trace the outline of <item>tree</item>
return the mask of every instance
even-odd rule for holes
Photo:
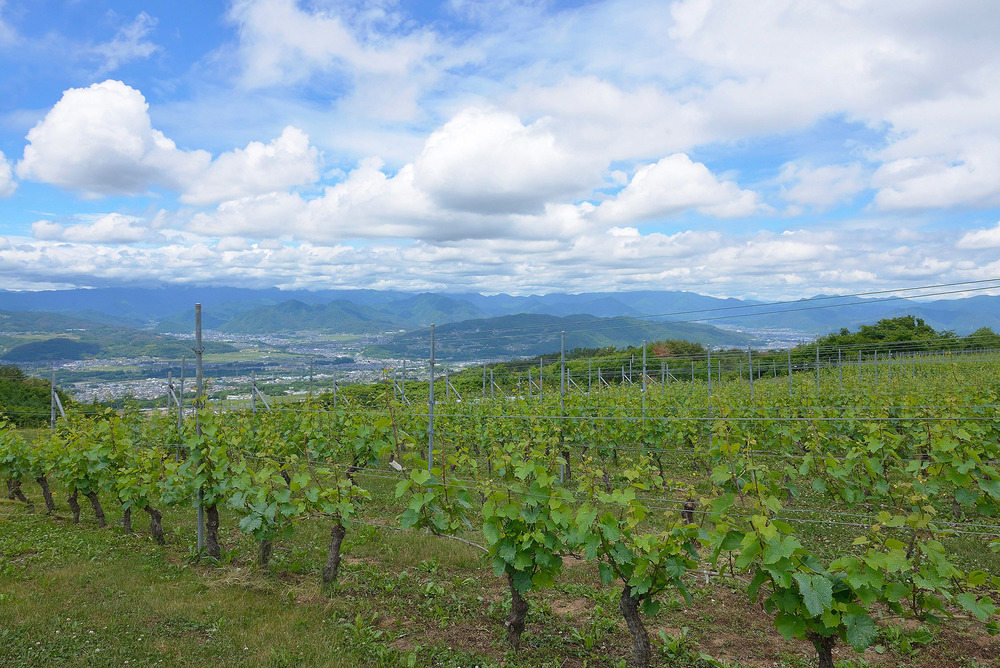
[[[976,330],[965,339],[969,345],[977,347],[1000,348],[1000,334],[995,333],[990,327],[983,327]]]
[[[0,365],[0,418],[19,428],[41,427],[47,425],[50,418],[51,400],[51,385],[49,381],[30,377],[17,365]],[[68,395],[57,389],[62,405],[67,408],[73,403]]]

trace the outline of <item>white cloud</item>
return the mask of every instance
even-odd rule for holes
[[[864,167],[859,163],[847,165],[831,165],[814,168],[790,162],[784,165],[779,176],[779,181],[786,185],[781,193],[786,200],[799,204],[827,208],[839,203],[850,201],[855,195],[867,187]]]
[[[220,204],[214,212],[199,213],[193,216],[188,227],[191,232],[206,236],[228,236],[241,235],[253,237],[270,237],[291,236],[297,232],[300,222],[300,218],[306,207],[306,203],[298,194],[275,192],[227,201]]]
[[[884,135],[885,143],[860,145],[809,142],[792,162],[799,168],[829,160],[825,155],[809,156],[811,150],[839,149],[885,165],[876,178],[879,209],[995,206],[1000,200],[1000,150],[995,146],[1000,127],[1000,91],[994,83],[1000,76],[1000,45],[992,28],[1000,18],[996,2],[968,2],[957,6],[926,0],[899,3],[829,0],[801,3],[773,0],[750,3],[681,0],[664,9],[662,3],[620,2],[597,3],[558,15],[558,20],[538,21],[540,28],[517,26],[508,30],[526,37],[516,52],[533,50],[544,67],[522,67],[506,81],[518,87],[504,102],[517,114],[551,117],[550,127],[566,143],[603,152],[607,161],[640,160],[710,144],[813,130],[831,118],[867,127],[871,135]],[[851,189],[863,190],[856,166],[838,165],[849,169],[840,174],[824,173],[822,166],[787,191],[795,204],[826,207],[849,199]],[[588,33],[581,22],[616,12],[636,12],[639,26],[612,37]],[[663,31],[670,39],[637,40],[638,33],[650,26],[660,27],[663,14],[673,21]],[[646,43],[656,44],[664,58],[645,52]],[[608,34],[607,22],[593,22]],[[915,162],[929,175],[910,169]],[[492,50],[486,60],[504,57]],[[823,180],[832,188],[821,193]]]
[[[33,222],[31,227],[33,237],[39,240],[56,240],[60,239],[64,231],[64,227],[56,222],[44,220]]]
[[[810,123],[818,116],[833,110],[863,111],[914,95],[906,86],[926,68],[926,54],[893,23],[894,10],[863,1],[864,9],[832,0],[804,3],[790,3],[779,0],[763,0],[752,5],[687,0],[670,7],[676,23],[670,33],[679,52],[691,60],[702,84],[694,99],[709,116],[708,122],[717,132],[780,131]]]
[[[684,153],[665,157],[656,163],[643,166],[636,172],[631,181],[614,199],[601,203],[592,215],[596,220],[618,224],[653,220],[673,215],[689,209],[695,209],[703,214],[719,217],[732,217],[747,216],[763,209],[755,192],[741,189],[732,181],[719,181],[704,164],[694,162]]]
[[[11,166],[2,151],[0,151],[0,198],[13,195],[17,188],[17,184],[14,178]]]
[[[223,237],[216,245],[216,249],[221,252],[239,251],[240,252],[251,250],[251,245],[243,237]]]
[[[296,193],[275,192],[222,202],[214,211],[196,213],[185,226],[190,232],[210,236],[245,235],[257,239],[280,238],[316,243],[387,238],[407,240],[417,239],[434,242],[495,238],[528,239],[541,238],[566,239],[587,227],[579,207],[568,205],[547,205],[538,214],[485,214],[442,209],[424,192],[414,185],[414,166],[406,165],[392,176],[383,171],[384,164],[377,158],[363,160],[338,184],[326,187],[321,195],[307,201]]]
[[[270,143],[251,142],[244,148],[221,154],[215,161],[204,150],[184,151],[151,124],[146,101],[140,92],[118,81],[109,80],[85,89],[68,89],[62,98],[28,134],[23,158],[17,165],[18,176],[85,192],[89,196],[142,194],[152,187],[161,187],[182,193],[183,202],[205,204],[286,189],[298,185],[314,183],[319,177],[319,153],[302,130],[289,126]]]
[[[587,191],[597,182],[604,165],[590,162],[569,147],[561,144],[549,130],[544,119],[525,127],[514,114],[473,108],[462,111],[428,138],[423,150],[414,163],[414,184],[426,192],[443,208],[484,214],[529,213],[541,211],[546,203],[569,199]]]
[[[444,242],[468,239],[559,237],[564,236],[566,227],[580,220],[575,207],[548,206],[536,215],[470,212],[443,208],[415,184],[415,166],[407,164],[391,177],[382,170],[383,164],[377,159],[366,159],[341,182],[326,189],[323,196],[310,201],[299,231],[304,239],[319,241],[384,238],[413,239],[436,242]]]
[[[203,151],[182,151],[159,131],[152,128],[145,99],[141,93],[119,81],[110,80],[85,88],[66,90],[62,98],[28,134],[23,158],[16,167],[20,178],[46,182],[92,195],[137,194],[154,185],[181,190],[192,183],[208,166],[211,156]]]
[[[592,76],[583,77],[569,76],[551,85],[524,84],[505,101],[508,107],[525,116],[546,116],[552,132],[557,133],[563,142],[604,162],[642,160],[670,153],[685,151],[714,138],[706,129],[704,116],[695,105],[685,103],[659,85],[649,84],[627,88],[613,81]]]
[[[319,151],[310,145],[308,136],[301,130],[288,125],[279,137],[267,144],[252,142],[244,149],[239,149],[220,155],[207,170],[182,196],[182,201],[198,204],[204,204],[283,190],[294,186],[314,183],[319,177],[318,169]]]
[[[36,239],[48,241],[60,240],[85,244],[125,244],[143,241],[150,237],[150,233],[140,219],[116,213],[109,213],[94,218],[91,222],[81,223],[66,226],[50,221],[38,221],[32,224],[32,234]]]
[[[344,69],[377,74],[402,74],[426,55],[433,46],[433,38],[427,33],[393,38],[376,32],[379,23],[363,25],[372,15],[360,17],[360,33],[371,28],[370,39],[358,38],[352,31],[352,27],[337,13],[318,9],[311,12],[300,9],[294,0],[240,0],[234,3],[229,15],[238,27],[240,35],[240,51],[245,66],[244,79],[250,86],[286,85],[309,77],[315,70]]]
[[[448,227],[444,220],[435,220],[436,209],[427,196],[414,187],[412,166],[405,166],[392,178],[382,171],[383,163],[378,158],[365,159],[341,182],[325,189],[323,196],[309,202],[303,222],[302,232],[311,240],[358,239],[385,237],[418,238],[432,232],[435,224],[444,228]]]
[[[926,234],[903,245],[894,244],[895,226],[873,227],[858,220],[858,224],[821,232],[802,230],[724,234],[714,231],[688,230],[672,234],[642,233],[635,227],[580,231],[568,240],[549,238],[507,238],[351,244],[268,240],[256,244],[232,235],[199,238],[192,236],[158,246],[144,245],[122,246],[118,240],[99,243],[69,240],[58,225],[49,239],[12,239],[0,249],[0,273],[16,276],[23,284],[107,283],[152,284],[196,281],[250,287],[280,286],[302,288],[362,287],[416,290],[467,289],[493,293],[503,291],[517,294],[593,291],[597,282],[602,290],[647,289],[675,289],[770,298],[900,287],[996,275],[995,249],[956,251],[947,231]],[[87,237],[82,225],[77,237]]]
[[[986,207],[1000,205],[1000,142],[990,139],[951,156],[923,156],[902,158],[885,163],[874,173],[872,184],[879,189],[875,198],[875,205],[884,210],[943,208],[956,206],[973,207]]]
[[[971,249],[994,248],[1000,247],[1000,221],[996,226],[991,228],[967,231],[956,243],[956,247],[960,249]]]
[[[747,4],[685,0],[671,6],[675,21],[671,34],[680,53],[687,57],[699,83],[686,93],[686,103],[697,108],[708,133],[722,139],[758,133],[782,133],[806,127],[825,116],[840,115],[887,131],[887,145],[868,152],[867,158],[884,164],[875,174],[876,207],[885,209],[995,206],[1000,200],[1000,150],[995,139],[1000,129],[1000,92],[994,84],[1000,74],[1000,47],[992,28],[998,19],[996,3],[973,2],[951,7],[928,0],[894,3],[860,0],[848,3],[834,0],[800,3],[769,0]]]
[[[837,246],[820,242],[807,234],[785,234],[777,236],[761,232],[757,237],[738,244],[727,244],[710,254],[710,262],[721,266],[734,267],[739,266],[743,272],[752,273],[763,271],[769,272],[780,266],[785,272],[798,273],[808,272],[827,264],[831,258],[836,256],[840,250]]]
[[[308,201],[295,194],[278,192],[226,201],[214,211],[194,215],[187,229],[210,235],[246,235],[256,238],[282,237],[317,243],[384,238],[415,239],[437,243],[474,239],[516,240],[551,239],[555,244],[595,230],[595,226],[652,220],[690,209],[715,217],[747,216],[764,209],[753,191],[741,190],[734,182],[718,180],[704,165],[680,154],[641,168],[619,196],[596,207],[586,201],[578,205],[558,203],[561,189],[584,188],[583,183],[569,185],[571,178],[579,178],[568,159],[554,146],[552,137],[507,115],[491,115],[484,121],[480,112],[459,115],[458,132],[453,127],[432,136],[416,164],[406,165],[393,175],[386,173],[381,159],[365,159],[340,182],[324,189],[322,195]],[[499,127],[483,141],[474,129]],[[468,153],[462,152],[467,140],[481,142]],[[560,169],[565,171],[565,181],[559,182]]]
[[[141,11],[136,17],[133,22],[122,27],[110,41],[91,47],[90,52],[103,59],[103,63],[96,75],[102,75],[115,70],[121,65],[133,60],[147,58],[162,48],[157,45],[144,39],[156,26],[158,20]]]

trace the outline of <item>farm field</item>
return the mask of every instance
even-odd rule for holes
[[[996,614],[1000,491],[997,356],[984,352],[965,356],[933,355],[827,368],[781,377],[776,373],[662,383],[651,372],[639,383],[594,389],[548,383],[542,395],[503,393],[459,402],[439,383],[435,404],[419,403],[429,384],[410,383],[405,401],[391,381],[352,406],[327,398],[270,412],[200,413],[198,420],[130,413],[60,420],[52,433],[5,430],[0,459],[3,477],[21,482],[0,506],[0,665],[196,665],[405,665],[958,666],[997,665]],[[204,551],[196,548],[195,498],[208,508]],[[58,506],[49,514],[37,479],[44,477]],[[149,534],[161,523],[163,546]],[[119,525],[127,510],[134,534]]]

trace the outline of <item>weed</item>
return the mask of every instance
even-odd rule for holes
[[[378,615],[374,613],[366,620],[362,614],[358,613],[352,622],[345,623],[343,627],[349,640],[357,645],[367,645],[372,643],[382,637],[383,631],[377,628]]]
[[[431,574],[436,574],[438,570],[438,561],[436,557],[431,557],[430,559],[426,559],[421,561],[416,567],[419,570],[424,571]]]
[[[688,627],[683,627],[678,635],[670,635],[661,629],[658,634],[659,642],[658,650],[660,656],[667,665],[690,668],[725,668],[731,664],[727,662],[717,660],[706,654],[697,650],[693,641],[688,635]]]
[[[881,655],[889,647],[902,656],[912,656],[920,652],[920,647],[932,643],[936,638],[936,631],[922,624],[915,629],[909,630],[894,624],[888,624],[879,628],[879,642],[872,648]]]

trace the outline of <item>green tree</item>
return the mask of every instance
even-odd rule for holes
[[[49,381],[30,377],[17,365],[0,365],[0,420],[6,420],[16,427],[23,428],[42,427],[49,423],[51,406],[51,385]],[[73,403],[68,395],[57,389],[62,405],[68,409]]]

